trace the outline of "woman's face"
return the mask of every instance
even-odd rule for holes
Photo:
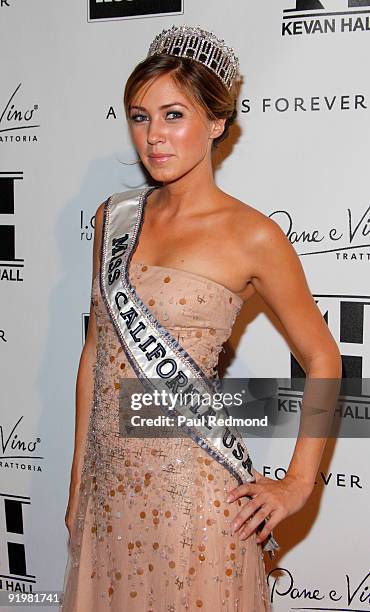
[[[132,101],[129,111],[129,120],[131,136],[135,147],[142,162],[148,171],[155,180],[166,183],[172,182],[184,176],[197,166],[209,163],[212,140],[222,133],[225,119],[210,121],[203,110],[184,94],[175,83],[169,73],[154,79],[149,85],[144,85]]]

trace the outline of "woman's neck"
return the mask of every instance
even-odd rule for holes
[[[153,195],[154,206],[160,211],[166,210],[173,216],[191,215],[194,213],[199,213],[202,209],[205,213],[209,209],[214,209],[215,203],[215,197],[220,194],[220,189],[216,186],[213,175],[212,168],[207,171],[195,168],[183,176],[175,181],[163,184]]]

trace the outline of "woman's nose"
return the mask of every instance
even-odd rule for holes
[[[165,141],[165,131],[163,126],[160,121],[154,120],[152,119],[149,124],[147,135],[147,139],[148,143],[153,145]]]

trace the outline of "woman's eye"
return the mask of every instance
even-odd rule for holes
[[[181,118],[183,115],[183,113],[179,111],[171,111],[167,113],[167,118],[174,119]]]
[[[140,123],[141,122],[145,121],[147,118],[145,115],[136,113],[130,116],[130,118],[132,121]]]
[[[149,120],[149,118],[147,115],[140,113],[135,113],[130,116],[130,120],[134,122],[139,123],[144,122]],[[171,119],[169,120],[177,119],[183,117],[183,113],[179,111],[168,111],[166,115],[166,119]]]

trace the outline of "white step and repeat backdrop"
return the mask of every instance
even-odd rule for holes
[[[61,589],[65,566],[67,536],[64,521],[73,446],[75,380],[87,322],[90,295],[92,244],[95,208],[110,194],[140,185],[143,180],[137,165],[126,165],[136,159],[123,118],[122,95],[125,80],[136,63],[143,58],[154,34],[173,24],[200,25],[220,35],[239,52],[244,81],[239,104],[239,117],[229,154],[217,168],[217,181],[222,188],[275,219],[288,235],[304,267],[310,289],[342,352],[345,377],[370,377],[370,194],[369,189],[370,83],[368,67],[370,24],[370,0],[274,0],[266,3],[249,0],[155,0],[0,0],[1,87],[0,92],[0,343],[1,367],[0,464],[0,589],[15,592]],[[274,611],[300,610],[370,610],[370,584],[368,442],[367,438],[329,441],[318,475],[314,493],[305,508],[275,529],[281,550],[274,563],[265,556]],[[300,374],[280,324],[264,304],[254,297],[242,310],[230,344],[235,352],[227,376],[288,377]],[[273,478],[281,478],[290,460],[294,439],[249,440],[256,468]],[[369,406],[359,384],[359,395],[343,398],[342,418],[360,425],[370,418]],[[293,411],[300,396],[286,400]]]

